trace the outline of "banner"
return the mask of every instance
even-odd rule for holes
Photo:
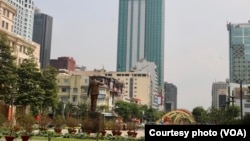
[[[250,127],[247,125],[146,125],[145,128],[145,141],[162,140],[167,140],[169,139],[182,140],[201,141],[206,139],[207,140],[219,141],[224,140],[229,140],[246,141],[250,141]]]

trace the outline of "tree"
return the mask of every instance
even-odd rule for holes
[[[240,122],[245,125],[250,125],[250,114],[245,114],[242,121]]]
[[[222,122],[221,120],[221,124],[233,124],[237,117],[239,117],[240,113],[240,107],[235,105],[233,106],[231,105],[227,108],[223,110],[225,111],[220,111],[224,113],[224,118]]]
[[[49,108],[47,107],[52,107],[54,110],[57,106],[58,102],[57,96],[58,90],[57,80],[56,76],[58,75],[58,70],[55,68],[51,66],[47,66],[43,71],[42,69],[42,74],[41,85],[40,85],[43,90],[44,88],[45,93],[43,98],[43,102],[42,104],[44,109]]]
[[[30,61],[32,60],[25,59],[18,69],[19,81],[18,79],[19,85],[19,94],[17,98],[16,103],[20,105],[27,105],[38,102],[37,101],[37,99],[39,94],[37,93],[40,85],[40,82],[41,74],[39,70],[33,62]],[[40,94],[42,94],[42,92],[40,89]]]
[[[15,48],[14,47],[9,45],[8,42],[7,36],[5,33],[1,32],[0,33],[0,93],[1,99],[2,99],[8,104],[13,104],[13,99],[15,96],[17,88],[17,76],[16,69],[17,67],[15,63],[16,57],[12,54],[15,50]]]
[[[208,122],[207,119],[207,113],[205,109],[203,107],[199,106],[197,107],[195,107],[192,112],[192,114],[196,122],[204,124],[204,123]]]
[[[154,122],[161,118],[163,115],[163,113],[158,111],[158,110],[155,109],[151,107],[144,106],[143,110],[144,112],[144,119],[148,122]],[[147,107],[146,109],[144,108]]]
[[[131,118],[132,114],[131,110],[130,107],[131,109],[130,103],[122,101],[117,101],[115,104],[116,109],[115,107],[114,111],[120,116],[123,117],[124,120],[127,121]]]
[[[41,85],[42,73],[41,73],[39,68],[38,68],[37,64],[33,55],[33,51],[30,47],[29,49],[28,47],[27,54],[30,57],[28,58],[23,60],[22,64],[18,67],[17,72],[19,77],[18,81],[19,87],[18,94],[15,101],[15,104],[26,106],[30,105],[34,114],[38,112],[38,105],[40,105],[40,102],[43,100],[38,98],[43,97],[44,97],[44,90],[39,86]],[[37,110],[33,110],[36,109],[37,109]]]

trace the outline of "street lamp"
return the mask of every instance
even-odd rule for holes
[[[226,81],[228,88],[228,105],[227,105],[229,109],[230,103],[230,80],[228,79],[226,79]]]
[[[119,116],[118,115],[115,111],[115,109],[116,109],[120,108],[117,106],[113,106],[112,110],[113,112],[114,117],[115,116]]]
[[[11,106],[10,109],[11,107],[10,112],[10,121],[11,127],[12,129],[13,121],[13,111],[14,99],[13,90],[12,92],[12,87],[10,84],[10,90],[11,100],[11,104],[10,102]]]
[[[142,122],[143,124],[144,112],[144,111],[142,111]]]
[[[243,110],[242,107],[243,109],[242,102],[242,97],[243,93],[242,88],[242,80],[240,80],[240,108],[241,112],[240,110],[241,121],[243,118]]]
[[[234,105],[234,101],[235,103],[234,98],[234,94],[233,90],[231,95],[230,88],[230,80],[228,79],[226,79],[226,81],[228,89],[228,96],[226,104],[228,109],[229,109],[230,104],[231,102],[233,107]]]
[[[65,110],[67,102],[68,101],[63,100],[62,103],[62,115],[64,119],[66,118],[65,115]],[[69,102],[69,99],[68,100]]]
[[[243,94],[242,85],[243,81],[242,80],[239,80],[235,82],[241,82],[239,83],[240,85],[240,118],[242,121],[243,117],[243,111],[242,100]]]

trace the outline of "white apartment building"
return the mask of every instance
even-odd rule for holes
[[[152,99],[150,106],[151,104],[154,108],[158,109],[159,107],[159,89],[158,82],[157,67],[155,63],[153,62],[149,62],[144,59],[141,59],[141,60],[137,62],[133,68],[132,72],[145,72],[150,74],[151,81],[152,87],[152,94],[151,101]]]
[[[13,31],[17,34],[26,39],[32,41],[33,30],[34,16],[34,0],[5,0],[7,1],[16,9],[16,13],[14,27]]]

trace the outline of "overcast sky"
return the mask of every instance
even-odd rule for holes
[[[250,18],[250,0],[165,0],[165,74],[164,81],[173,84],[177,86],[178,95],[177,108],[183,108],[191,110],[197,106],[202,106],[205,110],[211,106],[211,90],[213,82],[224,81],[229,77],[228,36],[228,32],[226,26],[228,22],[235,23],[247,23]],[[88,70],[99,69],[103,67],[108,71],[116,71],[117,40],[118,26],[118,12],[119,0],[35,0],[35,5],[44,13],[53,17],[53,34],[52,42],[51,59],[55,59],[62,56],[69,56],[74,58],[79,66],[86,66]]]

